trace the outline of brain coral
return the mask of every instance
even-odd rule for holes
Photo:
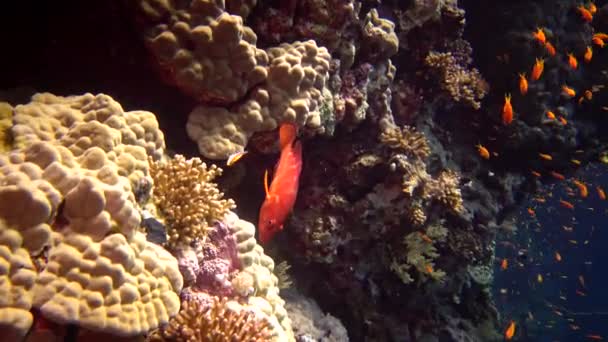
[[[2,258],[12,263],[16,255],[22,259],[23,271],[34,279],[25,283],[23,299],[18,302],[7,300],[0,303],[3,322],[14,321],[23,333],[29,326],[27,318],[6,317],[6,313],[17,313],[32,306],[39,309],[46,318],[59,323],[72,323],[91,329],[124,336],[144,333],[167,322],[179,309],[179,292],[183,284],[176,259],[161,248],[147,241],[139,229],[141,219],[135,193],[149,191],[148,158],[160,158],[164,148],[164,140],[153,114],[148,112],[124,112],[119,104],[107,95],[86,94],[81,96],[59,97],[47,93],[33,96],[31,103],[15,107],[12,132],[17,148],[9,153],[0,155],[0,218],[6,223],[0,227]],[[27,273],[32,261],[37,265],[35,274]]]

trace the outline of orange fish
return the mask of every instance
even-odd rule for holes
[[[530,171],[532,175],[536,177],[540,177],[542,176],[541,173],[540,173],[536,171],[532,170]]]
[[[486,148],[480,144],[479,144],[475,147],[477,147],[479,155],[484,159],[488,159],[490,158],[490,154],[487,148]]]
[[[283,225],[288,215],[291,211],[295,203],[298,191],[299,178],[302,167],[302,149],[301,142],[296,141],[297,129],[295,125],[286,123],[281,125],[279,132],[279,137],[281,149],[280,157],[275,169],[274,175],[270,187],[268,187],[268,175],[266,171],[264,181],[266,197],[260,209],[258,225],[260,240],[263,244],[269,242],[276,233],[283,229]]]
[[[584,95],[587,100],[591,100],[593,98],[593,94],[592,91],[588,90],[585,90]]]
[[[551,171],[550,174],[556,179],[562,181],[560,180],[565,180],[565,176],[564,175],[554,171]]]
[[[427,235],[421,232],[419,232],[421,237],[425,242],[429,243],[433,243],[432,239]]]
[[[589,334],[585,336],[587,337],[586,338],[590,339],[591,340],[603,340],[603,337],[601,335],[593,334]]]
[[[524,95],[527,93],[528,89],[528,83],[526,78],[525,73],[520,73],[519,76],[519,86],[520,92],[523,96]]]
[[[552,160],[552,156],[549,154],[539,153],[539,155],[542,159],[550,161]]]
[[[603,48],[605,45],[604,39],[599,38],[594,36],[592,39],[592,41],[593,43],[601,48]]]
[[[602,32],[598,32],[593,35],[593,38],[598,38],[602,40],[608,40],[608,34]]]
[[[571,162],[576,165],[581,165],[581,161],[576,159],[571,159]]]
[[[606,200],[606,194],[604,190],[599,186],[597,186],[596,189],[598,196],[601,200]]]
[[[544,44],[546,41],[546,37],[542,28],[537,28],[537,31],[533,32],[532,34],[534,39],[535,39],[542,44]]]
[[[541,76],[543,72],[544,68],[544,59],[539,59],[537,58],[533,67],[531,75],[532,80],[538,80]]]
[[[528,214],[532,217],[535,217],[536,214],[535,213],[534,209],[533,209],[529,207],[527,210]]]
[[[556,251],[554,256],[556,261],[559,262],[563,261],[562,260],[562,257],[560,253]]]
[[[571,98],[575,96],[576,95],[576,91],[570,87],[566,85],[563,85],[562,88],[562,94],[566,96]]]
[[[585,51],[584,58],[585,62],[589,63],[592,59],[593,55],[593,51],[591,46],[588,46]]]
[[[556,118],[555,114],[551,111],[547,111],[546,114],[547,118],[551,120],[555,120]]]
[[[587,22],[591,22],[593,19],[593,14],[587,9],[582,5],[578,5],[577,9],[580,14],[582,19]]]
[[[502,114],[502,120],[504,125],[508,125],[512,122],[513,118],[513,111],[511,103],[511,96],[510,94],[506,94],[504,100],[504,102]]]
[[[428,264],[427,264],[425,268],[426,272],[430,274],[432,274],[434,271],[432,266]]]
[[[559,116],[558,120],[559,120],[561,124],[566,125],[567,123],[567,121],[563,116]]]
[[[584,183],[577,180],[573,180],[573,182],[577,187],[579,189],[579,193],[582,198],[586,198],[588,195],[588,189],[586,185]]]
[[[513,337],[515,333],[516,325],[514,321],[511,321],[505,331],[504,335],[506,340],[511,340]]]
[[[226,162],[227,167],[228,166],[232,166],[248,153],[247,151],[240,151],[242,152],[237,152],[230,155]]]
[[[556,50],[552,43],[551,44],[548,40],[545,44],[545,47],[550,56],[555,56],[556,54]]]
[[[570,202],[560,199],[559,201],[561,206],[568,209],[574,209],[574,205]]]
[[[595,14],[597,12],[597,8],[595,4],[592,2],[591,1],[588,5],[588,9],[591,14]]]
[[[505,258],[504,258],[501,263],[501,266],[500,266],[502,270],[506,270],[508,267],[508,260]]]
[[[569,66],[573,69],[577,69],[578,65],[578,62],[576,58],[572,53],[568,53],[567,58],[568,56],[568,62]]]

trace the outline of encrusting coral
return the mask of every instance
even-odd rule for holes
[[[60,97],[45,93],[34,95],[30,104],[15,106],[12,130],[16,148],[9,153],[0,155],[0,217],[5,223],[0,227],[5,247],[0,250],[21,256],[22,274],[26,275],[31,263],[36,263],[35,272],[18,304],[7,300],[1,302],[0,311],[13,315],[35,307],[46,319],[62,324],[74,324],[92,330],[123,336],[131,336],[147,332],[168,321],[179,309],[179,292],[183,284],[176,259],[159,246],[149,242],[139,230],[141,219],[135,194],[150,191],[147,158],[159,158],[164,148],[163,136],[153,114],[148,112],[124,112],[119,104],[108,96],[87,94],[80,96]],[[31,321],[4,316],[3,321],[21,322],[21,333]]]
[[[179,342],[230,342],[234,341],[245,342],[263,342],[272,340],[271,326],[269,322],[256,316],[253,312],[235,306],[225,298],[219,298],[215,297],[210,307],[202,308],[197,301],[185,301],[178,315],[172,318],[169,324],[151,334],[147,341],[154,342],[170,341]]]
[[[215,221],[221,221],[227,212],[235,207],[234,201],[230,199],[224,199],[223,194],[212,180],[221,175],[222,170],[214,164],[209,167],[198,158],[187,159],[181,155],[176,155],[168,161],[150,161],[150,173],[154,181],[154,194],[153,201],[166,221],[168,238],[168,245],[175,249],[178,245],[187,246],[197,239],[202,239]]]

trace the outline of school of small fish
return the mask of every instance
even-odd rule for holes
[[[553,189],[532,196],[531,205],[524,209],[532,223],[532,230],[538,232],[549,228],[540,226],[539,213],[540,208],[554,214],[557,210],[561,215],[575,215],[583,211],[592,212],[596,209],[585,204],[588,200],[604,202],[607,198],[604,185],[579,179],[570,178],[557,171],[557,163],[554,159],[553,151],[543,151],[538,153],[538,157],[546,171],[542,173],[537,170],[530,170],[531,176],[537,179],[554,179]],[[514,97],[509,93],[505,94],[500,120],[504,126],[508,126],[527,113],[519,112],[515,109],[519,98],[527,95],[532,89],[530,84],[541,79],[545,70],[545,63],[550,60],[552,64],[564,64],[564,69],[575,72],[592,63],[597,49],[603,49],[608,39],[608,33],[596,32],[587,38],[589,42],[582,51],[564,51],[562,60],[553,42],[549,40],[551,30],[539,26],[530,35],[533,43],[543,47],[546,55],[535,57],[528,78],[526,72],[517,73],[518,94]],[[497,258],[500,272],[508,273],[514,267],[541,269],[544,264],[558,265],[571,262],[569,256],[572,249],[590,245],[595,227],[591,227],[588,238],[581,241],[573,237],[578,220],[573,216],[571,225],[563,225],[559,231],[560,247],[553,250],[551,255],[540,260],[530,260],[528,255],[529,251],[525,248],[508,253],[504,256]],[[566,321],[571,331],[581,331],[581,340],[604,340],[603,336],[593,331],[585,331],[584,325],[577,320],[576,316],[590,313],[578,313],[568,309],[566,304],[555,305],[547,300],[545,304],[554,317],[541,322],[529,311],[524,318],[504,316],[504,340],[518,340],[519,325],[535,321],[546,328],[553,328],[561,321]],[[586,89],[577,89],[567,84],[561,84],[559,92],[565,99],[575,99],[579,105],[586,101],[593,101],[593,94],[605,86],[594,85]],[[536,272],[531,274],[529,284],[533,289],[560,281],[569,281],[568,276],[557,272]],[[567,302],[570,295],[582,298],[588,296],[589,286],[584,274],[579,274],[571,295],[565,290],[559,290],[558,300]],[[568,125],[568,114],[559,109],[546,108],[542,116],[542,123],[548,125]],[[577,5],[574,9],[582,21],[588,25],[592,22],[597,9],[593,2]],[[489,149],[480,142],[475,146],[480,157],[485,160],[491,159]],[[582,164],[577,154],[584,152],[579,150],[570,158],[570,163],[576,167]],[[499,293],[504,296],[519,292],[515,289],[501,288]],[[504,240],[501,245],[513,248],[515,244]],[[591,263],[586,261],[582,267],[586,270],[590,269]],[[528,340],[522,335],[522,340]],[[579,59],[585,63],[580,64]]]

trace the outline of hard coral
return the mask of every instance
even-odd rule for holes
[[[457,102],[462,102],[469,105],[475,109],[479,109],[481,105],[480,101],[486,94],[488,90],[487,84],[477,69],[473,68],[468,68],[468,65],[460,63],[456,57],[450,52],[441,52],[431,51],[425,59],[425,63],[439,73],[441,87],[450,94],[453,100]]]
[[[159,2],[152,0],[140,0],[141,11],[147,24],[145,35],[148,45],[163,67],[169,70],[170,76],[177,86],[186,93],[202,101],[209,101],[222,104],[230,103],[241,98],[253,87],[266,78],[266,65],[269,59],[264,51],[256,48],[256,34],[248,27],[244,26],[242,17],[225,12],[224,1],[205,0],[182,2]],[[230,1],[230,8],[240,14],[247,14],[249,6]]]
[[[164,141],[153,114],[146,112],[124,112],[118,103],[104,94],[66,97],[57,97],[50,94],[34,95],[30,104],[17,106],[11,131],[16,143],[16,149],[0,156],[0,218],[11,227],[1,226],[3,240],[10,248],[0,248],[4,252],[3,257],[18,252],[22,246],[28,253],[21,253],[22,281],[27,281],[26,270],[31,269],[28,265],[35,261],[35,274],[30,294],[23,294],[19,307],[25,309],[36,308],[46,319],[65,324],[75,324],[93,330],[124,336],[141,334],[157,327],[178,311],[182,278],[177,269],[177,262],[168,252],[146,240],[144,235],[138,231],[141,219],[134,193],[136,189],[144,191],[140,183],[148,178],[147,158],[158,158],[164,147]],[[26,320],[13,320],[19,329],[25,328]],[[4,309],[13,305],[8,299],[0,305]]]
[[[184,302],[180,311],[177,316],[173,317],[168,325],[153,333],[149,338],[150,342],[163,341],[188,342],[230,342],[234,341],[245,342],[260,342],[272,340],[271,325],[265,319],[257,317],[255,313],[246,309],[232,306],[225,298],[220,299],[216,297],[209,308],[201,308],[197,302]]]
[[[414,127],[408,126],[399,127],[394,125],[388,125],[382,132],[379,138],[382,143],[392,149],[398,150],[406,154],[423,160],[429,156],[431,152],[428,141],[423,133],[417,131]]]
[[[167,222],[168,230],[168,243],[173,249],[181,245],[186,246],[197,239],[203,239],[210,227],[217,221],[221,221],[226,213],[235,206],[234,201],[230,199],[225,199],[213,181],[217,176],[221,175],[222,170],[215,165],[208,166],[198,158],[187,160],[181,155],[177,155],[166,162],[150,162],[150,173],[154,181],[154,201]]]
[[[332,95],[326,87],[330,56],[326,49],[317,45],[313,40],[303,42],[295,42],[291,44],[283,44],[268,50],[268,55],[271,59],[266,81],[248,94],[248,98],[233,109],[201,105],[194,109],[188,118],[187,130],[190,138],[197,141],[200,153],[211,159],[225,159],[234,153],[244,150],[250,137],[257,132],[276,129],[281,122],[292,122],[313,132],[322,133],[324,129],[322,110],[324,104],[332,103]]]

